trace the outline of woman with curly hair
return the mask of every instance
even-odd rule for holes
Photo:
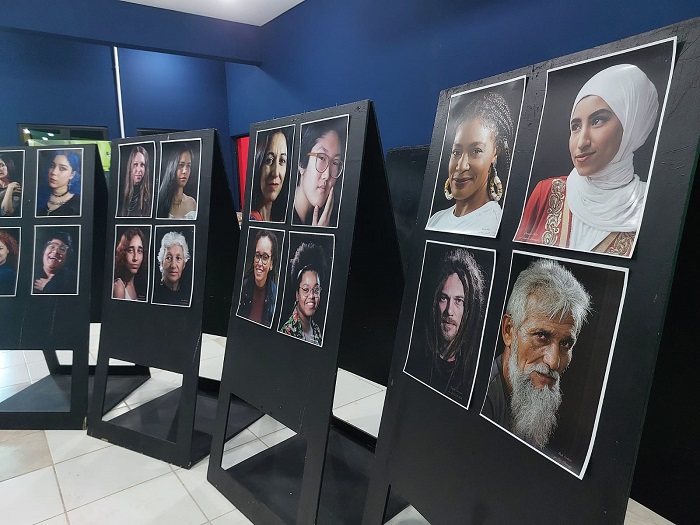
[[[141,229],[136,227],[129,227],[121,236],[115,252],[114,274],[115,280],[113,286],[112,298],[119,299],[145,301],[146,297],[145,290],[147,276],[141,270],[141,266],[147,255],[148,244]]]
[[[19,252],[19,246],[17,240],[5,230],[0,230],[0,295],[14,295],[17,276],[17,268]]]

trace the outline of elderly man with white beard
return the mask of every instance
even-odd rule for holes
[[[482,413],[497,424],[535,447],[542,449],[547,445],[557,426],[557,413],[562,400],[560,377],[566,370],[572,360],[572,350],[590,309],[590,296],[578,280],[566,269],[555,261],[540,259],[532,264],[517,277],[500,326],[505,350],[493,361],[487,394]]]

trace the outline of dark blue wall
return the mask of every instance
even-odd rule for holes
[[[557,0],[497,0],[489,2],[388,0],[378,3],[374,1],[331,2],[327,0],[307,0],[263,27],[261,38],[263,63],[261,68],[227,64],[231,130],[233,134],[246,133],[249,123],[367,98],[375,100],[384,148],[429,143],[439,94],[443,89],[613,41],[700,15],[700,3],[695,0],[671,0],[662,3],[636,0],[572,2]]]
[[[103,46],[80,43],[59,38],[22,34],[0,31],[0,51],[2,58],[2,72],[0,76],[0,146],[19,145],[17,123],[107,126],[112,137],[118,136],[118,112],[110,48]]]

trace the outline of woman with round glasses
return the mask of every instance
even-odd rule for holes
[[[19,255],[19,246],[17,240],[5,230],[0,230],[0,295],[14,295],[17,276],[17,267]]]
[[[21,183],[15,180],[15,164],[10,155],[4,152],[0,152],[0,216],[15,217],[21,215]]]
[[[338,182],[343,173],[347,134],[348,116],[334,118],[302,125],[301,140],[297,186],[295,190],[293,224],[329,227],[337,226],[340,195],[335,188],[341,189],[343,184]]]
[[[295,287],[295,301],[293,311],[289,318],[279,330],[286,334],[316,345],[321,346],[323,335],[319,326],[313,319],[320,303],[322,290],[322,282],[325,277],[327,264],[325,254],[322,247],[313,243],[304,242],[298,247],[290,263],[290,283]]]
[[[278,241],[276,235],[268,230],[259,230],[254,241],[254,252],[252,257],[248,257],[248,263],[244,274],[238,311],[238,315],[270,328],[275,308],[277,291],[277,279],[279,272]]]
[[[494,92],[487,92],[476,96],[468,104],[457,122],[449,159],[447,178],[444,187],[444,195],[448,202],[454,200],[454,206],[438,211],[431,216],[426,225],[427,229],[491,237],[496,237],[502,213],[499,202],[503,193],[503,185],[498,175],[499,167],[502,175],[508,175],[514,132],[514,124],[508,104],[503,96]]]
[[[72,268],[73,246],[73,240],[71,235],[64,231],[57,231],[45,244],[41,257],[35,263],[33,294],[75,294],[77,290],[77,276]]]
[[[288,184],[286,184],[290,170],[289,156],[293,138],[293,127],[285,127],[258,133],[256,147],[254,177],[252,187],[252,194],[250,219],[260,221],[284,222],[285,218],[288,192]]]

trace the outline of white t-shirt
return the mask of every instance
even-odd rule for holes
[[[479,208],[461,217],[455,217],[454,212],[456,205],[448,209],[439,211],[432,215],[429,219],[426,225],[426,229],[488,237],[495,237],[497,233],[501,218],[502,212],[501,208],[496,201],[490,201]]]

